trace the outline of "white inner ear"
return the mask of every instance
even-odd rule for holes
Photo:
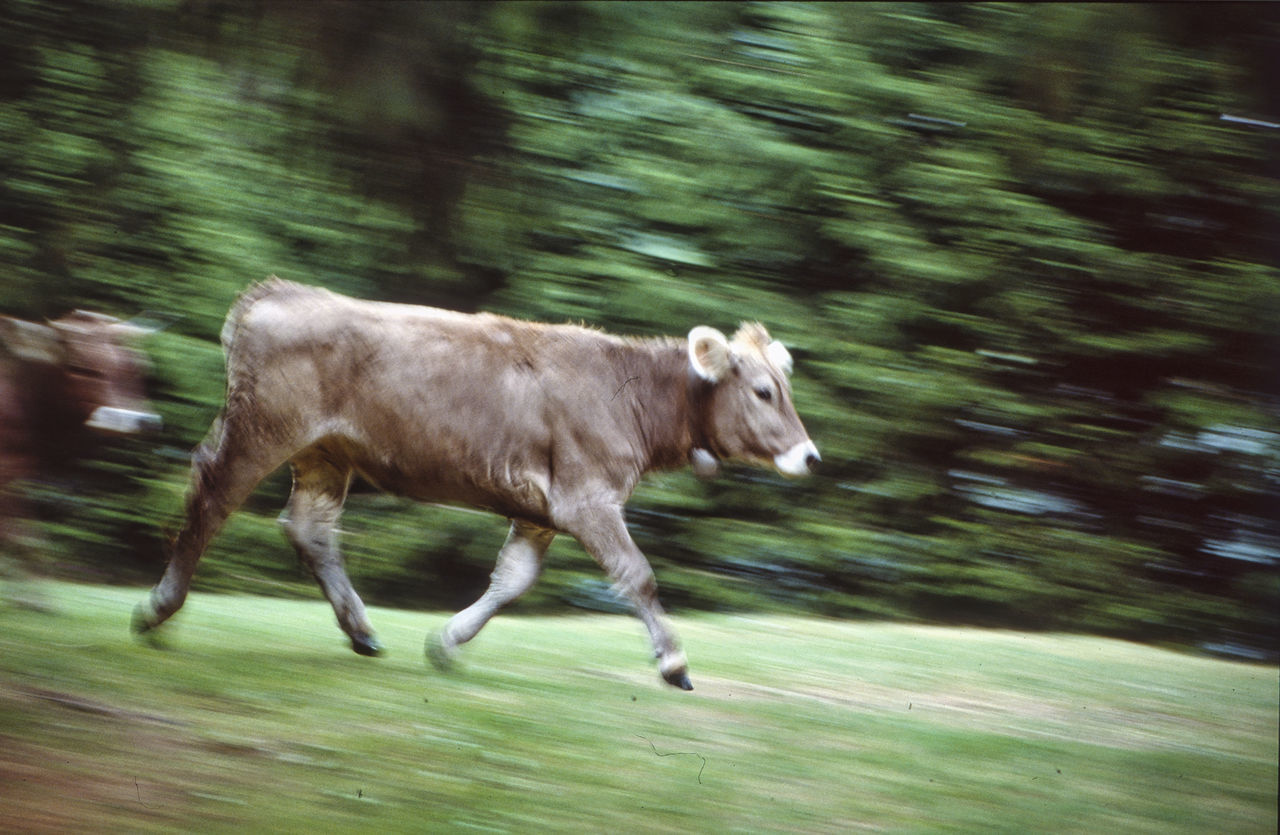
[[[150,335],[161,331],[168,327],[166,323],[156,320],[145,319],[142,315],[126,321],[114,323],[111,329],[127,338],[135,338]]]
[[[784,374],[790,375],[793,368],[793,361],[789,352],[781,342],[774,340],[768,345],[765,353],[770,362],[783,371]]]
[[[0,345],[6,346],[15,356],[22,360],[52,363],[56,364],[62,360],[62,349],[56,331],[52,327],[6,317],[0,317]]]
[[[727,339],[719,330],[705,326],[697,326],[690,331],[688,339],[688,353],[691,368],[701,377],[713,383],[719,381],[730,368],[730,350]]]

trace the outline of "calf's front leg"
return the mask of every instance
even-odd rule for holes
[[[429,660],[439,669],[448,669],[457,655],[457,647],[473,638],[498,610],[518,598],[533,585],[540,573],[542,558],[555,536],[555,531],[514,519],[505,543],[500,552],[487,589],[477,601],[451,618],[440,633],[428,639],[426,649]]]
[[[573,518],[562,522],[562,527],[577,539],[613,580],[615,589],[632,603],[636,613],[648,630],[662,677],[670,684],[684,690],[692,690],[686,658],[666,620],[658,599],[656,580],[650,564],[633,540],[626,528],[621,505],[591,506],[574,514]]]

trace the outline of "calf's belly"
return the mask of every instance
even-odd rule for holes
[[[428,458],[418,455],[409,466],[397,461],[372,459],[366,456],[355,461],[355,468],[360,475],[382,491],[419,501],[457,504],[488,510],[509,518],[517,518],[545,526],[549,518],[544,477],[521,466],[466,466],[464,462],[451,460],[446,456]]]

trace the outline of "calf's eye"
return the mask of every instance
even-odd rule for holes
[[[754,390],[757,397],[762,401],[766,403],[772,401],[772,389],[767,386],[757,386]]]
[[[67,370],[71,375],[90,379],[100,379],[105,377],[104,373],[97,369],[84,366],[68,365]]]

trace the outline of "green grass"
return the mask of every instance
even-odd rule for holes
[[[27,831],[448,831],[839,832],[854,831],[1275,832],[1277,823],[1277,669],[1193,657],[1112,640],[783,617],[697,616],[676,618],[691,660],[695,692],[681,693],[659,682],[640,625],[627,616],[499,617],[467,648],[460,670],[446,677],[423,665],[421,643],[446,615],[373,609],[388,656],[371,660],[351,654],[325,603],[197,594],[166,629],[167,651],[136,644],[126,628],[143,590],[41,583],[34,588],[52,612],[0,604],[0,828]]]

